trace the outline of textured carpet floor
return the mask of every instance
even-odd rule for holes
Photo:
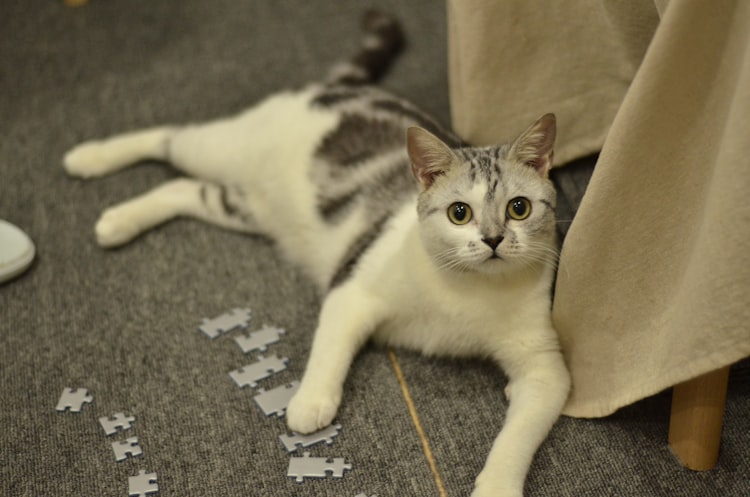
[[[226,373],[252,361],[227,336],[211,341],[196,330],[201,320],[239,306],[253,309],[252,330],[265,323],[287,329],[286,337],[267,352],[290,358],[288,369],[262,383],[268,388],[301,378],[320,302],[308,281],[279,258],[269,243],[188,220],[175,221],[116,251],[103,251],[94,244],[93,225],[101,209],[155,186],[175,174],[157,164],[146,164],[111,177],[87,182],[66,178],[60,163],[63,152],[81,140],[159,123],[201,120],[237,111],[271,92],[318,77],[356,44],[362,2],[267,0],[240,2],[233,0],[92,0],[86,7],[70,8],[55,0],[4,0],[0,12],[0,117],[0,217],[25,229],[37,243],[38,257],[28,274],[0,288],[0,495],[127,496],[127,479],[141,469],[157,472],[161,496],[353,496],[361,492],[386,497],[439,495],[439,490],[387,352],[368,347],[353,366],[338,421],[345,427],[332,446],[310,447],[312,456],[343,457],[354,467],[342,480],[323,479],[298,484],[285,475],[289,459],[277,437],[286,432],[283,421],[265,417],[252,402],[252,393],[235,387]],[[530,496],[740,496],[749,494],[750,375],[746,366],[733,370],[721,456],[716,470],[697,474],[679,467],[666,446],[669,393],[643,401],[603,420],[562,419],[536,457],[526,490]],[[489,363],[432,359],[395,351],[447,496],[466,496],[504,419],[503,376]],[[448,123],[444,5],[430,0],[378,2],[402,18],[411,44],[384,83]],[[561,190],[561,217],[568,220],[582,193],[591,164],[586,162],[556,176]],[[78,414],[55,412],[55,406],[65,386],[88,388],[95,400]],[[122,410],[137,417],[130,432],[107,437],[96,419]],[[117,463],[110,443],[137,435],[144,455]]]

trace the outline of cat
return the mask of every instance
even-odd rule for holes
[[[533,456],[559,416],[571,385],[550,315],[552,282],[556,265],[555,190],[547,175],[552,164],[556,125],[554,115],[546,113],[509,144],[493,147],[471,147],[410,103],[373,85],[386,71],[404,44],[402,29],[394,17],[370,11],[364,17],[362,46],[352,59],[333,68],[325,81],[271,96],[238,115],[198,125],[157,127],[81,144],[67,152],[62,162],[70,175],[87,178],[110,173],[142,160],[168,161],[188,176],[170,181],[145,194],[105,210],[95,226],[97,241],[103,247],[121,246],[151,228],[178,216],[192,216],[227,228],[271,237],[288,260],[300,266],[313,279],[324,298],[304,377],[286,412],[289,429],[306,434],[328,426],[337,414],[348,369],[366,341],[420,350],[429,355],[493,358],[507,374],[509,405],[503,426],[474,485],[473,497],[520,497]]]

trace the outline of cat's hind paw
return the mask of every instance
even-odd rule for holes
[[[108,248],[113,248],[124,244],[130,241],[138,235],[141,230],[137,223],[133,222],[127,214],[122,208],[114,207],[104,211],[97,222],[95,227],[95,231],[97,242],[101,247]]]
[[[69,175],[82,178],[89,178],[101,176],[110,172],[113,168],[112,159],[107,151],[104,143],[96,141],[91,141],[80,144],[74,147],[66,153],[63,159],[63,167]]]
[[[287,424],[292,431],[302,434],[309,434],[329,426],[333,421],[335,417],[340,403],[340,399],[333,396],[328,396],[320,392],[306,392],[300,389],[290,402],[286,410]]]

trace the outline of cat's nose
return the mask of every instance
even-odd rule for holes
[[[493,237],[483,238],[482,241],[486,244],[494,251],[501,242],[503,241],[504,237],[502,236],[495,236],[497,237]]]

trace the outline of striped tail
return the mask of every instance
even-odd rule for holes
[[[334,84],[361,85],[378,81],[386,72],[395,58],[403,49],[405,42],[403,32],[399,23],[395,18],[387,14],[373,10],[368,10],[363,17],[362,25],[365,35],[362,40],[361,48],[349,61],[335,66],[329,73],[327,81]]]

